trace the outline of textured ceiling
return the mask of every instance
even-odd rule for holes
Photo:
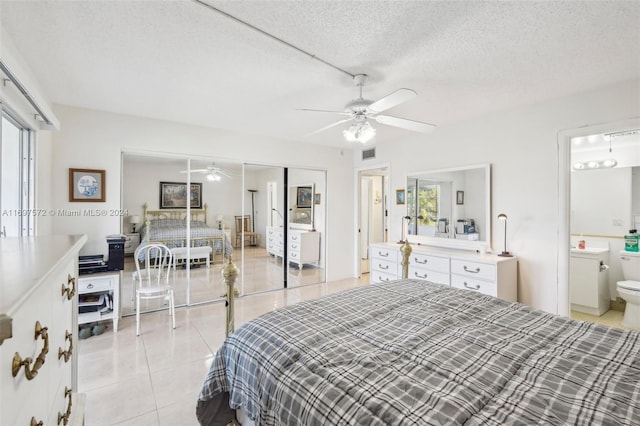
[[[640,78],[640,1],[392,1],[205,1],[219,9],[276,36],[352,74],[365,73],[370,76],[364,91],[365,98],[375,100],[405,86],[419,92],[414,99],[386,112],[393,115],[443,126],[503,109],[598,88],[618,82]],[[1,25],[52,101],[56,103],[228,129],[254,134],[346,147],[339,126],[309,138],[302,136],[342,118],[337,115],[296,111],[300,108],[340,110],[358,94],[349,76],[191,0],[170,1],[1,1],[0,6]],[[377,124],[378,140],[411,136],[411,132]]]

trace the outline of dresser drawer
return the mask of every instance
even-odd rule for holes
[[[371,257],[372,261],[376,259],[381,259],[388,260],[395,263],[399,263],[400,261],[399,255],[399,251],[394,249],[384,247],[372,246],[371,249]]]
[[[492,296],[497,297],[497,284],[493,282],[486,281],[460,275],[451,275],[451,286],[456,288],[470,290],[479,292],[488,295]]]
[[[496,264],[491,264],[471,261],[456,259],[451,259],[451,273],[466,276],[471,278],[487,280],[495,282],[496,278]]]
[[[116,284],[116,280],[112,277],[90,277],[83,277],[79,278],[78,283],[78,291],[80,294],[101,291],[109,290],[113,290]]]
[[[448,285],[450,284],[450,277],[449,273],[435,272],[424,268],[414,267],[413,268],[410,263],[409,269],[408,278],[424,280],[436,283]]]
[[[398,274],[398,263],[390,260],[377,258],[372,258],[370,264],[370,270],[381,272],[381,273],[392,274],[396,277]]]
[[[398,278],[396,274],[388,273],[375,270],[370,271],[370,282],[373,283],[379,283],[398,280]]]
[[[431,271],[444,273],[445,274],[449,274],[450,269],[449,265],[450,263],[449,258],[442,257],[430,255],[419,253],[411,253],[410,258],[409,265],[418,268],[423,269],[427,269]]]

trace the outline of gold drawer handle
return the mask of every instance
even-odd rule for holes
[[[43,426],[43,421],[38,421],[34,418],[36,417],[32,417],[30,422],[30,426]]]
[[[65,357],[64,358],[65,363],[68,362],[71,357],[73,348],[73,343],[72,334],[70,333],[66,330],[65,333],[65,341],[68,340],[69,342],[69,346],[67,350],[65,352],[60,346],[59,348],[58,355],[58,359]]]
[[[476,268],[472,270],[473,269],[468,269],[468,268],[465,264],[463,268],[464,270],[465,271],[471,273],[478,273],[480,272],[480,268],[476,267]]]
[[[414,275],[416,278],[425,279],[426,279],[428,275],[426,272],[424,275],[420,275],[419,273],[414,271]]]
[[[58,412],[58,419],[57,423],[59,426],[62,420],[64,426],[66,426],[68,422],[69,418],[71,414],[72,400],[72,390],[68,388],[65,385],[65,390],[64,394],[65,396],[65,400],[68,396],[68,402],[67,409],[65,413]]]
[[[389,265],[385,265],[379,264],[379,268],[383,270],[385,270],[389,269]]]
[[[67,284],[69,285],[70,283],[70,287],[66,287],[65,284],[62,284],[61,289],[62,296],[65,296],[65,292],[68,300],[72,299],[76,292],[76,278],[71,276],[72,275],[68,275],[68,280]]]
[[[389,252],[383,252],[379,251],[378,254],[379,256],[383,257],[387,257],[389,256]]]
[[[420,261],[419,258],[415,257],[414,260],[414,262],[419,264],[423,264],[423,265],[428,263],[428,260],[426,259],[423,260],[425,261]]]
[[[35,335],[34,339],[37,340],[39,336],[44,340],[44,345],[40,353],[36,359],[32,367],[30,367],[32,360],[31,358],[25,358],[23,361],[18,352],[15,353],[12,364],[12,376],[15,378],[23,365],[25,369],[25,376],[27,380],[31,380],[37,376],[39,370],[45,362],[46,356],[49,350],[48,327],[42,327],[39,321],[36,321],[35,328]]]

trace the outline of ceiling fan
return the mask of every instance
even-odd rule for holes
[[[213,163],[205,168],[197,169],[191,169],[191,173],[199,173],[206,174],[207,180],[212,181],[221,181],[222,177],[231,178],[231,175],[220,168],[215,166],[215,163]],[[188,173],[187,169],[179,172],[182,173]]]
[[[366,143],[375,137],[376,130],[371,126],[370,121],[374,121],[378,123],[423,133],[431,132],[435,127],[431,124],[397,117],[386,115],[380,115],[380,113],[409,100],[416,96],[416,92],[410,89],[402,88],[376,101],[367,100],[362,97],[362,89],[367,80],[368,76],[364,74],[358,74],[353,77],[354,84],[360,88],[360,97],[345,105],[344,111],[333,111],[306,109],[300,109],[301,111],[326,112],[347,116],[348,117],[305,135],[310,136],[346,122],[355,121],[350,127],[342,132],[348,142]]]

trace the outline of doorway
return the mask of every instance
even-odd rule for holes
[[[358,175],[358,237],[357,249],[358,255],[358,276],[369,273],[369,244],[374,243],[385,242],[388,238],[388,216],[389,170],[388,165],[374,168],[359,170]]]
[[[579,138],[588,142],[589,136],[602,135],[620,134],[633,129],[640,129],[640,117],[616,122],[599,124],[560,132],[558,136],[558,149],[559,155],[558,168],[559,183],[558,190],[559,197],[558,204],[558,220],[559,226],[557,251],[558,255],[558,273],[557,314],[569,317],[571,313],[570,283],[571,279],[570,269],[571,251],[570,246],[578,240],[586,240],[588,236],[577,234],[573,236],[572,174],[580,172],[572,172],[573,163],[583,159],[572,156],[572,141],[575,142]],[[617,218],[609,218],[607,223],[620,228],[612,241],[621,240],[620,236],[629,230],[624,228],[631,226],[632,210],[625,217]],[[618,253],[615,242],[611,252],[610,260]],[[588,235],[601,240],[599,234],[593,233]],[[616,149],[613,145],[611,154],[615,154]],[[606,152],[610,148],[607,141]],[[616,292],[611,292],[612,299]],[[614,274],[610,281],[616,279]],[[621,219],[623,224],[617,225]],[[640,146],[640,140],[636,143]]]

